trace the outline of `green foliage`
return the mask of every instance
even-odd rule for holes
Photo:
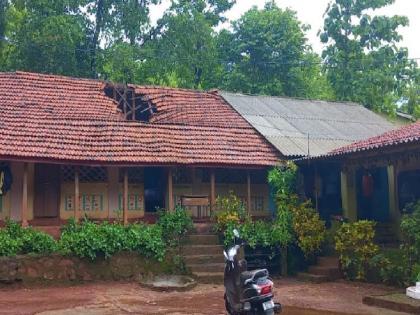
[[[338,99],[360,102],[368,108],[392,114],[395,110],[395,102],[401,95],[404,89],[413,78],[413,74],[417,66],[415,62],[409,61],[407,49],[399,48],[397,44],[402,37],[398,32],[399,27],[408,25],[408,18],[401,16],[371,16],[370,12],[393,3],[395,0],[374,0],[370,1],[360,0],[351,1],[335,0],[329,5],[325,14],[324,27],[320,35],[321,41],[327,46],[323,53],[323,57],[326,64],[325,71]]]
[[[59,244],[62,252],[66,254],[71,254],[83,258],[88,258],[93,260],[99,257],[107,258],[120,251],[136,251],[147,257],[154,258],[158,260],[162,260],[165,254],[165,244],[162,233],[162,228],[158,225],[150,225],[136,224],[125,226],[118,224],[111,224],[106,222],[99,224],[86,220],[78,224],[71,220],[63,229]]]
[[[319,65],[320,61],[319,57],[311,51],[306,42],[305,32],[309,27],[303,24],[297,19],[296,12],[289,9],[284,10],[280,8],[273,2],[268,2],[262,11],[255,7],[246,12],[241,18],[233,23],[233,31],[222,31],[218,37],[218,43],[220,54],[220,58],[224,66],[223,88],[229,90],[252,94],[281,95],[317,98],[322,96],[326,97],[330,96],[328,91],[328,82],[324,79]]]
[[[246,241],[247,245],[253,248],[258,246],[267,247],[273,247],[277,245],[277,244],[273,238],[272,231],[272,224],[260,220],[255,222],[249,219],[241,224],[236,224],[233,222],[228,222],[225,232],[225,237],[224,242],[226,246],[231,245],[234,239],[233,229],[237,229],[242,239]]]
[[[235,195],[233,191],[230,191],[228,196],[223,197],[219,195],[216,200],[216,211],[214,215],[215,227],[216,232],[224,232],[228,227],[237,226],[241,220],[245,219],[246,215],[245,207],[241,199]]]
[[[312,206],[310,200],[302,203],[298,203],[296,206],[292,207],[293,227],[299,247],[300,247],[306,257],[312,256],[321,250],[321,246],[325,240],[326,236],[326,231],[325,222],[321,220],[319,214]]]
[[[289,198],[291,194],[295,194],[297,178],[297,167],[295,163],[289,161],[283,166],[279,166],[270,170],[268,177],[268,183],[274,187],[276,192],[276,198],[278,203]]]
[[[23,228],[17,223],[13,221],[7,221],[5,228],[0,230],[0,256],[9,256],[29,254],[49,254],[56,250],[56,241],[49,235],[40,231],[35,230],[32,228]]]
[[[379,250],[378,246],[374,243],[375,229],[374,231],[375,222],[363,220],[352,223],[343,223],[341,227],[339,228],[335,237],[336,245],[336,249],[339,255],[340,262],[344,272],[348,278],[354,278],[358,280],[366,280],[366,273],[374,256],[378,254]]]
[[[405,210],[407,214],[404,214],[402,218],[401,223],[402,242],[401,249],[403,250],[404,256],[407,262],[406,267],[411,272],[415,271],[413,267],[417,264],[420,265],[420,200],[407,206]]]
[[[168,243],[170,247],[177,246],[181,243],[180,242],[193,227],[193,222],[190,216],[184,208],[177,206],[173,211],[169,211],[163,210],[159,211],[159,219],[157,224],[161,227],[164,240]]]

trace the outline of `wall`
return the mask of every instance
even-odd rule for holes
[[[100,219],[115,218],[122,217],[122,207],[123,185],[120,183],[115,184],[107,183],[80,183],[80,201],[79,201],[81,212],[91,218]],[[128,189],[129,201],[129,205],[128,218],[140,218],[144,216],[144,188],[143,184],[131,184]],[[60,213],[61,219],[68,219],[74,216],[74,190],[75,188],[73,183],[61,183]]]
[[[210,197],[210,193],[211,189],[209,183],[196,183],[192,184],[174,184],[174,196],[175,204],[180,203],[180,196],[185,195],[201,195]],[[251,198],[259,197],[263,198],[263,211],[254,211],[250,214],[257,216],[266,216],[270,215],[269,206],[269,184],[251,184]],[[227,196],[231,190],[238,196],[242,198],[246,201],[247,195],[247,184],[221,184],[216,182],[215,187],[216,198],[219,196]]]
[[[13,177],[13,181],[11,189],[8,193],[9,203],[8,208],[9,206],[8,213],[10,218],[17,221],[21,220],[22,199],[23,179],[23,162],[11,162],[10,165]],[[30,220],[33,218],[33,212],[34,190],[34,163],[28,163],[28,206],[27,219]]]
[[[126,253],[119,253],[108,259],[99,259],[92,261],[75,257],[67,257],[58,255],[42,256],[37,257],[33,256],[0,257],[0,283],[1,283],[51,281],[58,282],[104,280],[137,280],[143,277],[160,274],[165,274],[173,272],[173,266],[169,257],[164,262],[159,262],[152,259],[147,259],[136,253],[128,252]]]

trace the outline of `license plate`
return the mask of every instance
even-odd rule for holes
[[[269,301],[264,302],[262,306],[263,306],[263,310],[265,311],[266,310],[272,309],[274,308],[274,304],[273,300],[269,300]]]

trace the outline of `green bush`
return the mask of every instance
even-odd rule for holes
[[[93,260],[99,257],[107,258],[120,251],[137,251],[142,255],[160,260],[164,258],[166,245],[163,240],[162,230],[160,226],[156,225],[151,225],[135,224],[126,226],[116,223],[111,224],[107,222],[97,224],[88,220],[85,220],[79,224],[71,221],[62,229],[62,233],[59,244],[63,254],[72,254],[82,258],[88,258]]]
[[[227,228],[233,224],[238,225],[242,220],[246,219],[247,213],[246,215],[245,207],[242,201],[239,197],[235,195],[233,191],[230,191],[228,196],[222,197],[219,196],[216,200],[216,211],[213,218],[215,222],[215,230],[218,232],[223,233]]]
[[[295,233],[298,245],[301,249],[307,258],[314,255],[319,252],[326,237],[326,231],[325,222],[321,220],[319,214],[312,206],[310,201],[306,201],[301,203],[296,203],[296,206],[291,206],[293,229]]]
[[[368,270],[374,256],[378,254],[379,250],[378,246],[373,242],[375,234],[375,222],[364,220],[352,223],[343,223],[341,227],[339,228],[335,237],[336,246],[335,247],[339,255],[340,262],[343,270],[347,277],[351,279],[364,280],[366,279],[366,273]]]
[[[159,211],[159,215],[158,224],[161,228],[164,239],[167,242],[169,246],[178,246],[180,242],[185,236],[193,227],[193,222],[191,217],[184,208],[180,207],[176,207],[174,211],[167,211],[163,210]]]
[[[272,228],[272,224],[260,220],[254,222],[249,219],[242,224],[228,223],[224,235],[224,242],[226,246],[231,245],[234,239],[233,229],[237,229],[241,237],[250,247],[254,248],[258,246],[269,247],[273,247]]]
[[[403,215],[401,223],[402,241],[402,248],[408,262],[408,266],[410,270],[413,265],[420,262],[420,201],[417,202],[409,205],[404,211],[408,214]]]
[[[5,228],[0,230],[0,256],[11,256],[29,254],[49,254],[56,250],[56,241],[49,235],[43,232],[35,230],[31,227],[23,228],[17,223],[9,220],[6,224]]]

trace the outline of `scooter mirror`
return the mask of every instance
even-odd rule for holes
[[[240,237],[239,233],[237,229],[235,229],[234,228],[233,233],[236,238],[240,238]]]

